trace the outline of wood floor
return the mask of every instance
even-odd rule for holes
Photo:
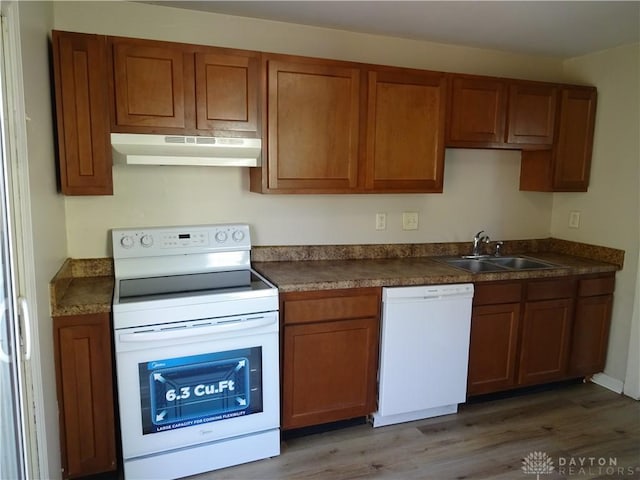
[[[594,384],[588,383],[557,387],[549,391],[462,405],[458,414],[374,429],[368,424],[286,440],[282,444],[282,454],[277,457],[191,477],[191,480],[261,480],[302,479],[314,480],[365,479],[494,479],[547,480],[562,478],[591,479],[617,478],[624,479],[640,479],[640,402],[616,394]],[[525,474],[522,461],[533,452],[539,452],[551,459],[553,470],[534,463],[542,473],[536,476],[531,465]]]

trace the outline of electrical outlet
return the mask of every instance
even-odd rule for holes
[[[403,212],[402,218],[403,222],[403,230],[418,230],[418,221],[419,217],[418,212]]]
[[[376,230],[386,230],[386,213],[377,213],[376,216],[376,221],[375,226]]]
[[[568,224],[569,228],[578,229],[580,224],[580,212],[578,211],[570,211],[569,214],[569,219]]]

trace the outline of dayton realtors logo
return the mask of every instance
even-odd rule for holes
[[[534,452],[529,453],[522,461],[522,471],[526,474],[536,474],[536,480],[540,480],[540,474],[551,474],[554,470],[553,460],[544,452]]]
[[[540,475],[549,474],[556,472],[562,476],[592,476],[596,477],[607,476],[614,476],[618,477],[629,476],[633,476],[640,472],[640,466],[636,467],[618,465],[618,459],[615,457],[558,457],[556,467],[552,459],[546,452],[534,451],[528,454],[522,461],[522,470],[524,474],[536,474],[536,480],[540,480]]]

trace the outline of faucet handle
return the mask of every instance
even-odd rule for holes
[[[498,257],[502,255],[502,248],[504,244],[504,242],[502,241],[497,241],[495,245],[495,251],[494,256]]]

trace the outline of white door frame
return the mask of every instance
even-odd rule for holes
[[[49,455],[59,452],[48,452],[44,406],[44,400],[38,332],[38,316],[36,296],[36,281],[32,230],[26,122],[29,120],[26,113],[24,97],[18,2],[14,0],[2,0],[0,4],[0,12],[2,16],[2,36],[4,59],[6,70],[8,116],[7,121],[11,147],[7,155],[10,208],[12,213],[16,277],[16,295],[25,298],[32,318],[31,326],[31,359],[23,363],[25,400],[24,398],[28,464],[29,478],[59,478],[60,472],[49,472]]]

